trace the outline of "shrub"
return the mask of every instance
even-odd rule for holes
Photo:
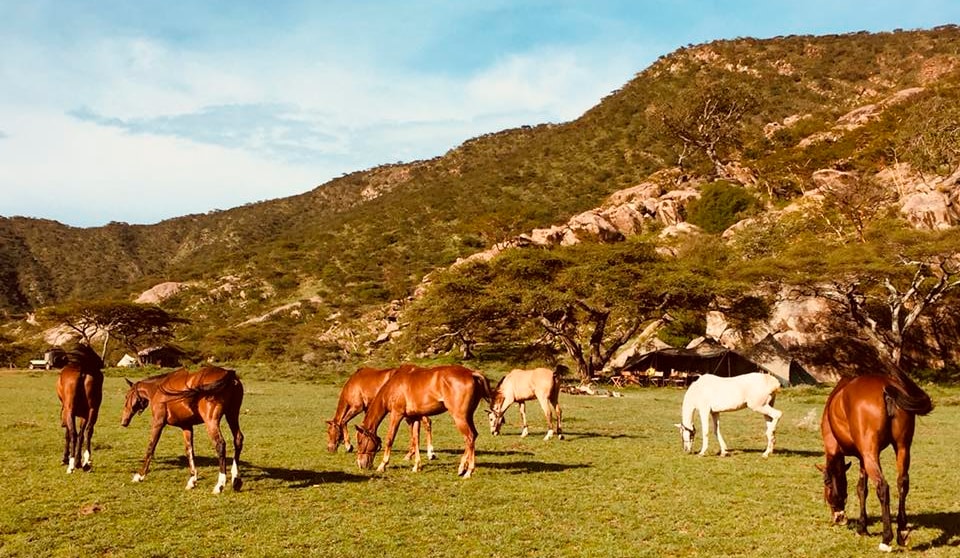
[[[692,201],[688,208],[688,221],[700,227],[710,233],[719,233],[735,223],[749,216],[757,211],[760,206],[759,200],[754,196],[741,187],[726,181],[718,181],[707,184],[703,187],[700,199]]]

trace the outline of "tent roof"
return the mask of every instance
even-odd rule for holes
[[[681,349],[671,348],[654,351],[633,357],[625,363],[624,369],[638,371],[653,368],[664,372],[673,371],[681,371],[699,374],[711,374],[728,377],[753,372],[770,372],[766,368],[735,351],[723,348],[706,348],[701,346],[696,349]]]

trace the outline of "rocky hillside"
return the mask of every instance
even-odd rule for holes
[[[824,200],[833,203],[840,191],[864,201],[872,215],[882,206],[915,229],[942,230],[956,228],[960,127],[960,29],[951,26],[926,31],[730,40],[688,47],[663,57],[574,122],[515,129],[476,138],[435,159],[353,173],[298,196],[144,226],[119,223],[81,230],[42,220],[0,217],[0,308],[9,319],[8,339],[37,334],[22,319],[38,308],[71,300],[144,297],[193,320],[178,340],[191,350],[223,359],[281,359],[316,361],[365,353],[388,326],[404,321],[397,313],[427,275],[464,258],[489,258],[509,246],[564,246],[583,240],[609,242],[636,235],[659,238],[662,252],[675,254],[678,235],[733,235],[786,214],[824,217]],[[690,207],[719,182],[748,192],[756,207],[742,223],[692,223]],[[697,122],[697,108],[716,108],[711,122]],[[955,349],[941,351],[940,364],[955,362]],[[871,185],[852,194],[851,185]]]

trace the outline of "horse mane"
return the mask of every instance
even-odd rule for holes
[[[907,412],[917,415],[927,415],[933,410],[934,406],[930,396],[911,378],[898,367],[892,369],[891,378],[892,384],[884,388],[884,393],[892,402],[895,406]]]

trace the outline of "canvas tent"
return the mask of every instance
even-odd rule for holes
[[[770,334],[745,353],[752,360],[760,364],[772,373],[780,378],[783,385],[816,384],[817,380],[798,362],[790,356],[789,352]]]

